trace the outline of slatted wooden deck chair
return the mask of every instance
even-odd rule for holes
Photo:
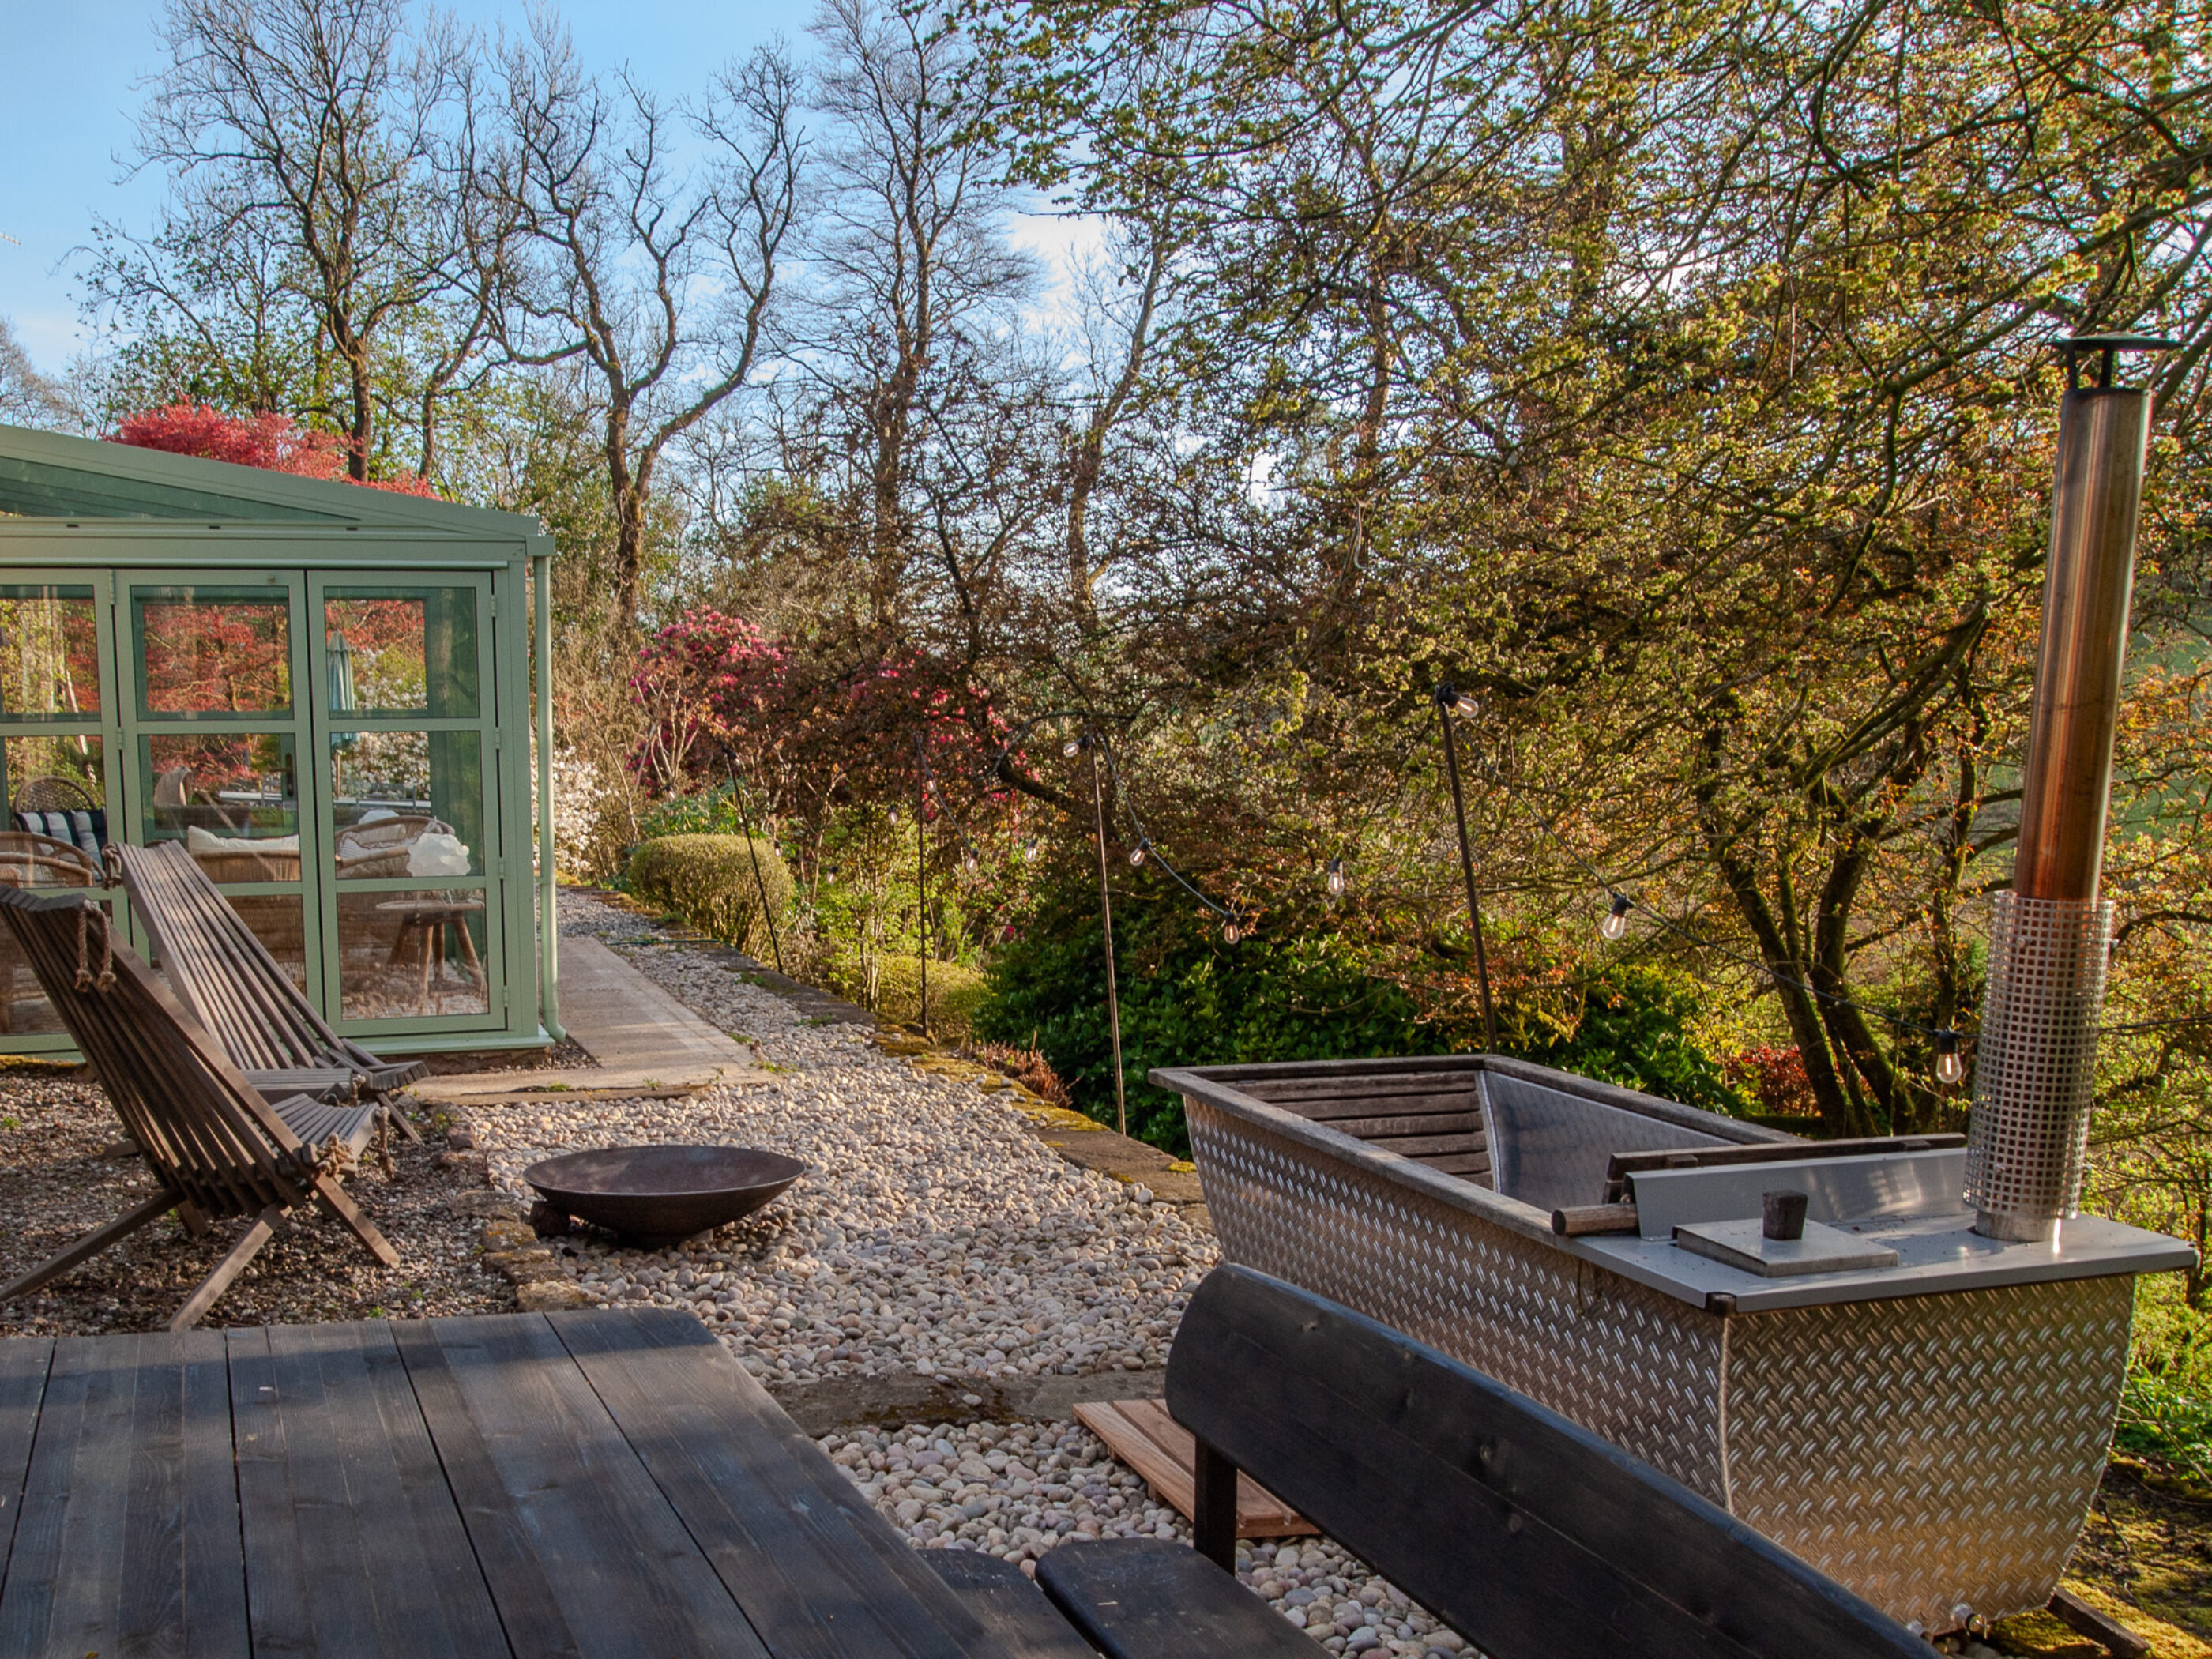
[[[266,1091],[307,1092],[331,1102],[368,1094],[410,1139],[420,1139],[419,1132],[391,1100],[392,1092],[426,1074],[422,1061],[386,1062],[333,1031],[180,842],[167,842],[149,848],[109,843],[106,857],[151,939],[159,961],[179,1000],[253,1084]]]
[[[340,1220],[381,1264],[397,1266],[398,1255],[341,1188],[342,1174],[368,1143],[380,1116],[375,1103],[331,1104],[299,1093],[272,1102],[256,1089],[159,979],[131,951],[111,939],[106,912],[84,896],[0,888],[0,916],[12,930],[54,1009],[96,1073],[116,1112],[162,1185],[160,1193],[0,1289],[0,1303],[28,1293],[173,1209],[195,1233],[214,1220],[247,1216],[252,1222],[230,1251],[169,1321],[172,1331],[192,1327],[299,1205],[317,1201]]]

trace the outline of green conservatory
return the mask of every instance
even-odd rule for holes
[[[396,493],[0,426],[0,882],[94,889],[143,955],[147,940],[104,866],[106,844],[179,840],[333,1025],[375,1050],[395,1053],[544,1045],[557,1035],[555,975],[551,860],[534,857],[550,811],[542,775],[533,825],[532,748],[549,759],[550,686],[532,696],[531,584],[535,584],[542,661],[550,541],[534,520]],[[0,1054],[65,1054],[71,1046],[13,941],[0,927]]]

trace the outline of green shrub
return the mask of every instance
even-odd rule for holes
[[[936,1039],[960,1040],[970,1036],[975,1010],[984,997],[984,975],[973,966],[931,959],[927,972],[930,1035]],[[884,953],[873,957],[876,973],[872,1007],[881,1018],[901,1026],[919,1024],[921,958],[910,953]],[[868,1006],[867,959],[847,948],[834,954],[821,972],[826,988],[861,1005]]]
[[[744,833],[727,785],[720,785],[708,789],[659,801],[644,809],[639,816],[639,841],[698,835],[728,836]]]
[[[758,958],[769,959],[773,945],[760,897],[763,884],[777,927],[789,915],[794,888],[787,867],[772,842],[732,835],[684,834],[647,840],[632,854],[626,875],[629,890],[641,900],[665,908],[702,931],[726,940]]]
[[[1188,1146],[1180,1099],[1148,1085],[1145,1075],[1153,1066],[1443,1054],[1480,1048],[1480,1019],[1435,1017],[1400,985],[1373,972],[1370,946],[1324,925],[1226,944],[1191,921],[1186,909],[1117,898],[1115,920],[1124,1073],[1130,1133],[1181,1156]],[[1086,896],[1069,896],[994,956],[975,1028],[980,1038],[1027,1046],[1033,1035],[1085,1113],[1109,1125],[1115,1120],[1115,1094],[1100,935],[1096,911],[1079,908]],[[1717,1111],[1742,1112],[1747,1104],[1686,1033],[1695,995],[1674,977],[1650,966],[1610,964],[1581,988],[1582,1011],[1567,1035],[1540,1022],[1501,1020],[1501,1048],[1545,1064]]]

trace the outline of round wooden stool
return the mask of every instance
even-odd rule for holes
[[[468,924],[468,918],[486,909],[483,899],[398,899],[378,903],[377,911],[395,916],[399,923],[386,966],[398,966],[403,960],[410,940],[419,939],[421,955],[421,979],[417,1012],[429,1012],[431,974],[434,962],[442,962],[447,944],[444,930],[451,928],[456,933],[464,966],[479,988],[488,991],[488,984]]]

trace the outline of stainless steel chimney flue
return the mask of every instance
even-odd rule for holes
[[[1996,1240],[2035,1242],[2057,1238],[2061,1222],[2079,1210],[2112,908],[2098,893],[2129,614],[2142,476],[2148,433],[2149,393],[2111,384],[2118,353],[2169,349],[2174,343],[2134,336],[2075,336],[2063,342],[2070,385],[2062,404],[2043,614],[2013,888],[1996,900],[1967,1162],[1966,1199],[1977,1211],[1976,1231]],[[2080,383],[2083,353],[2097,356],[2096,384]]]

